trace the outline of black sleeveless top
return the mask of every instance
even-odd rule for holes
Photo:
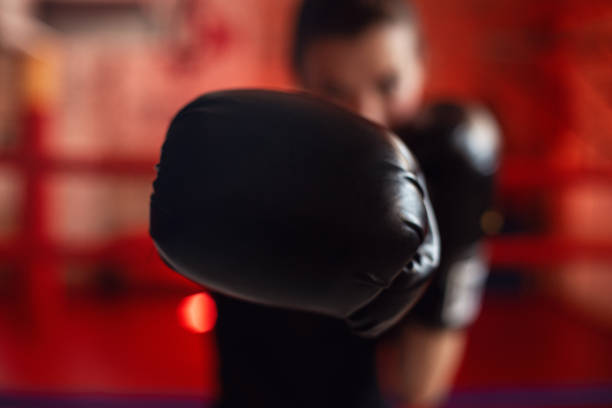
[[[257,305],[215,294],[218,310],[216,332],[220,358],[220,375],[222,391],[220,407],[225,408],[278,407],[289,408],[311,407],[324,408],[328,407],[375,408],[386,407],[377,385],[375,358],[375,340],[369,340],[358,337],[351,333],[343,321],[318,315]]]

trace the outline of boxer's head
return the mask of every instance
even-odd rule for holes
[[[296,33],[293,48],[293,68],[298,79],[304,88],[343,105],[378,123],[389,125],[412,115],[420,103],[424,79],[424,73],[421,36],[415,12],[406,0],[305,0],[298,12]]]

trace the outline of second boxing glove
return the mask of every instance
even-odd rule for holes
[[[485,108],[478,106],[467,106],[449,102],[444,102],[429,106],[409,124],[397,129],[397,133],[417,157],[423,168],[440,228],[442,252],[440,265],[427,292],[411,313],[412,317],[427,325],[449,328],[461,328],[467,326],[475,319],[480,308],[481,299],[488,270],[486,255],[482,245],[483,230],[481,226],[484,213],[491,208],[495,175],[498,166],[501,143],[500,131],[494,118]]]

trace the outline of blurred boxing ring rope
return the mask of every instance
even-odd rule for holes
[[[612,240],[603,241],[589,241],[556,236],[551,234],[535,235],[517,234],[492,237],[487,241],[493,266],[514,266],[518,267],[539,266],[548,266],[579,259],[612,261]],[[96,160],[62,159],[49,158],[42,154],[37,154],[37,146],[24,146],[23,151],[0,152],[0,163],[23,171],[26,185],[33,182],[41,175],[53,172],[72,172],[113,175],[138,175],[154,177],[154,163],[148,160],[100,159]],[[533,162],[509,162],[502,167],[499,178],[500,194],[532,191],[543,188],[547,190],[562,188],[572,184],[592,181],[600,183],[612,184],[612,168],[550,169]],[[20,239],[0,242],[0,258],[7,260],[17,260],[36,247],[37,253],[84,260],[104,259],[112,255],[102,248],[79,249],[25,236]],[[32,202],[30,198],[24,196],[24,203]]]

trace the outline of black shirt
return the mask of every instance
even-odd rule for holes
[[[216,329],[221,365],[220,373],[222,392],[220,408],[270,407],[319,407],[386,408],[377,384],[375,358],[376,341],[361,338],[351,333],[343,321],[314,314],[292,311],[252,304],[215,294],[219,315]]]

